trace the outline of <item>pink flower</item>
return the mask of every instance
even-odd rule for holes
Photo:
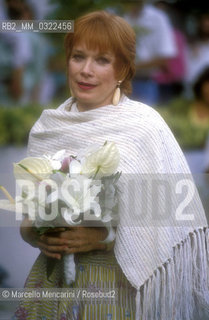
[[[71,156],[67,156],[69,157],[64,158],[62,162],[62,167],[61,165],[60,171],[65,172],[65,173],[69,172],[69,165],[72,159],[72,157]]]

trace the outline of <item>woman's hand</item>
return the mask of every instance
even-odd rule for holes
[[[37,247],[47,256],[51,258],[61,259],[61,257],[66,251],[70,242],[66,239],[60,237],[61,233],[65,231],[65,228],[58,227],[60,228],[54,228],[48,231],[42,235],[38,237],[36,244],[37,242]]]
[[[32,221],[30,220],[26,217],[23,221],[21,225],[20,232],[23,239],[24,240],[32,246],[38,248],[47,256],[51,258],[61,259],[62,254],[65,252],[66,248],[68,248],[68,240],[60,237],[60,233],[64,231],[66,229],[64,228],[53,228],[43,235],[40,236],[32,225]]]
[[[95,250],[105,250],[107,245],[98,242],[105,239],[107,235],[107,232],[106,228],[102,228],[100,227],[96,228],[90,227],[72,227],[70,228],[54,228],[38,238],[37,245],[43,253],[49,257],[60,259],[62,254],[68,254],[81,252],[85,252]]]
[[[71,227],[73,228],[68,228],[68,230],[60,233],[60,237],[63,239],[68,239],[68,248],[64,249],[66,254],[82,252],[86,252],[94,250],[106,250],[106,244],[100,243],[100,241],[104,240],[107,236],[107,229],[103,227]]]
[[[67,254],[81,252],[85,252],[95,250],[106,250],[106,244],[98,242],[105,239],[107,235],[107,229],[102,227],[78,227],[64,228],[54,228],[50,230],[46,233],[40,236],[38,234],[33,226],[31,221],[27,218],[25,218],[22,223],[20,231],[23,239],[31,245],[38,248],[47,256],[51,258],[61,259],[62,254]]]

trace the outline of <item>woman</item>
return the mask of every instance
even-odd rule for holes
[[[40,317],[50,319],[190,319],[196,308],[190,305],[198,281],[200,297],[206,302],[205,285],[204,280],[209,280],[206,276],[206,251],[205,244],[207,237],[206,220],[199,198],[195,195],[195,201],[191,201],[190,214],[195,213],[195,220],[188,221],[186,226],[175,223],[175,213],[172,209],[167,216],[155,219],[163,207],[163,197],[159,196],[159,204],[153,201],[152,195],[147,188],[154,181],[154,194],[160,174],[189,173],[185,160],[172,134],[162,119],[153,109],[138,102],[130,100],[124,95],[130,93],[131,81],[134,73],[135,37],[133,30],[122,18],[102,11],[98,11],[86,15],[75,21],[75,33],[66,35],[66,44],[69,84],[73,98],[69,99],[56,110],[45,110],[31,131],[28,150],[30,155],[39,156],[47,152],[52,153],[64,148],[75,154],[89,145],[96,143],[102,144],[107,140],[116,142],[120,152],[121,189],[119,207],[120,222],[117,227],[114,251],[102,242],[108,235],[104,229],[76,227],[66,231],[62,230],[37,238],[29,221],[25,219],[21,228],[23,239],[35,246],[39,247],[42,252],[35,263],[26,282],[26,287],[66,287],[63,277],[62,262],[58,261],[49,281],[46,274],[46,265],[49,258],[59,258],[66,253],[76,253],[76,280],[72,288],[83,288],[118,289],[118,300],[108,304],[106,301],[52,301],[23,304],[15,314],[18,320],[18,312],[24,314],[26,319],[36,319]],[[192,285],[198,259],[197,250],[205,264],[202,268],[205,278],[198,272]],[[155,217],[150,209],[151,202],[154,210],[158,209]],[[174,208],[178,199],[172,199]],[[177,176],[173,176],[170,183],[173,183]],[[188,288],[187,292],[181,288]]]

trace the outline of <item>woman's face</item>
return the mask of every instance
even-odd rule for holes
[[[77,100],[77,106],[80,111],[83,111],[100,107],[112,103],[112,99],[117,83],[115,76],[114,64],[115,62],[115,56],[110,52],[101,53],[98,51],[88,50],[85,45],[86,44],[80,43],[82,44],[75,45],[72,51],[69,61],[69,84],[73,94]]]

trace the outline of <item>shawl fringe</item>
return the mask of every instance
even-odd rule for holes
[[[204,320],[209,319],[209,237],[209,228],[198,229],[188,235],[186,239],[177,244],[173,249],[173,257],[169,259],[162,265],[157,268],[146,282],[137,290],[136,299],[136,314],[135,319],[139,320]]]

